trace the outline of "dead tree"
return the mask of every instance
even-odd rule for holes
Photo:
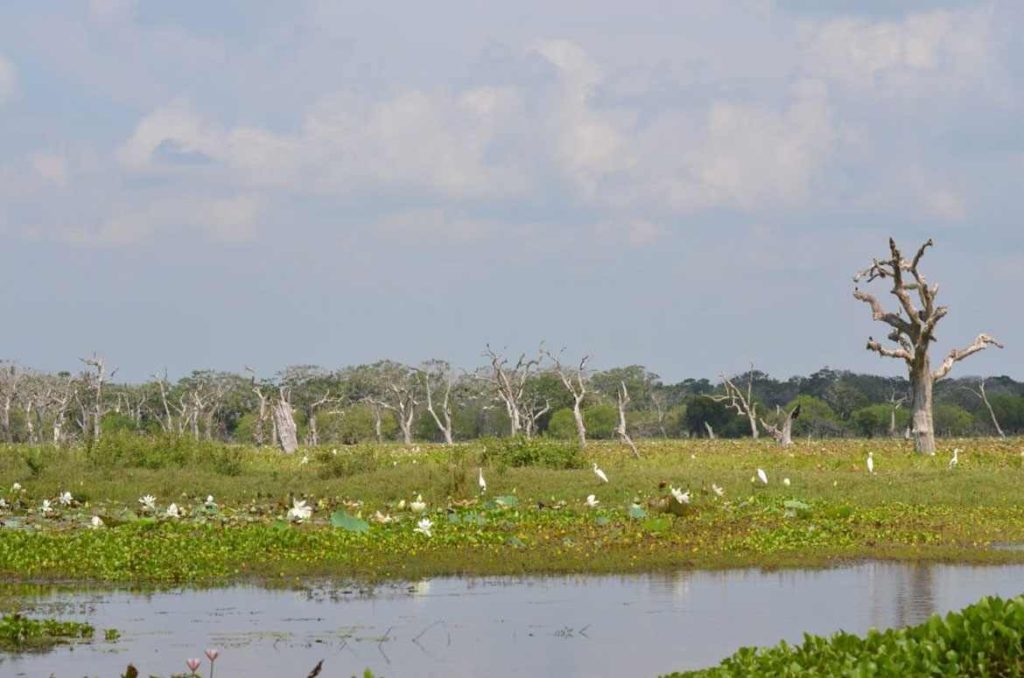
[[[277,400],[273,403],[272,412],[277,437],[281,450],[288,454],[296,452],[298,447],[297,429],[292,410],[288,389],[280,386]]]
[[[619,389],[617,393],[618,417],[618,424],[615,431],[618,436],[623,443],[629,446],[634,457],[639,459],[640,457],[637,447],[629,435],[627,430],[625,413],[625,409],[630,400],[625,382],[621,380]]]
[[[335,403],[336,399],[332,398],[329,389],[324,395],[310,402],[308,409],[309,411],[307,423],[307,427],[306,444],[310,446],[319,446],[318,416],[323,407],[331,403]]]
[[[759,435],[757,411],[757,404],[753,399],[752,391],[754,378],[754,368],[751,364],[745,391],[739,387],[729,378],[721,375],[726,394],[718,396],[711,396],[712,400],[719,402],[728,401],[728,407],[732,408],[740,415],[745,416],[748,420],[753,439],[758,439]]]
[[[1006,438],[1005,434],[999,423],[995,413],[987,397],[985,389],[985,378],[979,378],[977,390],[968,386],[964,386],[964,388],[981,399],[989,414],[994,427],[997,433],[1000,438]]]
[[[565,370],[557,357],[548,352],[544,352],[554,364],[555,370],[563,384],[573,397],[573,415],[580,448],[585,448],[587,443],[585,423],[582,412],[582,402],[587,392],[586,385],[586,365],[590,356],[584,356],[575,370],[571,373]]]
[[[894,389],[891,393],[890,397],[888,401],[890,405],[890,416],[889,433],[890,437],[896,437],[896,415],[897,411],[907,399],[906,395],[897,396],[897,391]]]
[[[450,365],[444,360],[431,360],[424,364],[423,368],[420,372],[422,379],[426,396],[427,410],[433,419],[437,427],[442,434],[446,445],[453,445],[453,434],[451,400],[454,378]],[[434,406],[433,391],[435,387],[435,381],[441,387],[442,399],[440,403],[440,416]]]
[[[10,412],[19,395],[19,390],[24,377],[24,372],[15,362],[1,362],[0,367],[0,432],[3,436],[3,440],[7,442],[13,442],[13,434],[11,427]]]
[[[932,371],[928,351],[935,338],[935,327],[948,311],[947,307],[934,304],[939,289],[937,284],[929,285],[919,269],[919,264],[926,251],[934,243],[930,239],[921,246],[912,260],[904,259],[894,240],[889,238],[890,258],[882,260],[875,259],[871,266],[853,277],[855,284],[862,280],[891,279],[892,285],[890,292],[898,299],[899,307],[896,312],[886,311],[876,297],[855,287],[853,294],[855,298],[869,305],[874,320],[884,322],[892,328],[887,337],[895,346],[884,346],[870,336],[866,348],[884,357],[903,359],[908,368],[911,391],[911,420],[916,452],[932,455],[936,452],[933,421],[933,386],[935,382],[947,376],[954,364],[992,345],[1002,348],[1000,343],[987,334],[979,334],[972,344],[962,349],[952,349],[937,370]]]
[[[667,431],[665,427],[665,403],[662,394],[656,391],[652,391],[650,395],[651,402],[655,409],[656,417],[659,430],[662,438],[668,438]]]
[[[526,416],[527,404],[523,401],[529,375],[540,365],[541,357],[529,358],[522,353],[514,366],[509,366],[508,359],[492,350],[488,343],[484,354],[491,362],[490,374],[485,379],[491,383],[499,400],[504,404],[510,421],[510,434],[514,436],[524,431],[527,426]],[[532,431],[532,424],[537,421],[535,416],[529,424],[530,429],[525,431],[529,435]]]
[[[546,399],[541,400],[539,397],[533,397],[522,405],[521,417],[522,427],[522,432],[528,440],[532,438],[537,429],[537,424],[540,418],[550,411],[551,407],[550,400]]]
[[[116,368],[107,376],[105,362],[103,358],[94,353],[91,358],[79,358],[83,363],[93,371],[83,372],[82,379],[87,389],[91,392],[89,405],[87,409],[83,409],[83,431],[87,430],[88,426],[87,422],[91,420],[91,434],[94,441],[99,440],[101,433],[101,424],[104,413],[103,388],[107,380],[116,374]]]
[[[384,408],[381,406],[380,401],[375,399],[371,396],[367,396],[360,401],[368,405],[374,418],[374,429],[376,441],[379,443],[383,442],[383,432],[382,428],[383,412]]]
[[[262,385],[257,383],[256,378],[256,372],[251,368],[245,365],[244,369],[251,374],[250,387],[257,399],[258,403],[258,407],[256,417],[253,428],[253,438],[256,446],[261,447],[266,444],[266,436],[265,425],[269,421],[273,424],[275,433],[276,429],[269,404],[269,398],[264,392]],[[272,437],[271,443],[276,442],[276,432]]]
[[[68,373],[62,373],[56,378],[60,380],[54,383],[50,403],[54,409],[52,424],[52,441],[55,446],[62,443],[65,435],[63,426],[70,404],[75,399],[76,387],[74,378]]]
[[[415,415],[415,409],[419,402],[416,397],[418,388],[417,371],[402,364],[385,361],[374,366],[379,376],[379,394],[369,398],[370,403],[394,412],[400,428],[405,445],[412,445],[412,427]]]
[[[771,436],[783,447],[789,447],[792,443],[792,427],[793,421],[799,417],[801,410],[800,404],[797,404],[793,409],[788,412],[784,412],[781,407],[777,407],[776,416],[779,421],[778,425],[769,423],[762,418],[760,423]]]

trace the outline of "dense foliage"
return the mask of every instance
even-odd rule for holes
[[[33,619],[17,614],[8,614],[0,617],[0,650],[5,651],[39,650],[58,644],[80,639],[92,639],[95,627],[85,623],[70,621],[60,621],[52,619]]]
[[[829,638],[806,635],[802,644],[793,646],[785,642],[769,649],[743,648],[716,667],[700,671],[672,674],[675,678],[691,677],[722,678],[739,676],[1024,676],[1024,596],[1006,600],[995,597],[988,597],[958,612],[949,613],[944,619],[937,614],[919,626],[880,632],[873,629],[863,638],[842,631]]]

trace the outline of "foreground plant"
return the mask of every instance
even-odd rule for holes
[[[7,651],[39,650],[80,639],[91,639],[94,633],[94,627],[86,623],[45,619],[40,620],[28,618],[17,613],[0,617],[0,650]]]
[[[1007,600],[996,597],[988,597],[958,612],[951,612],[944,618],[936,614],[919,626],[881,632],[872,630],[863,638],[842,631],[828,638],[806,634],[802,645],[790,645],[784,641],[771,649],[743,648],[716,667],[698,671],[672,674],[667,678],[722,678],[739,676],[1024,676],[1024,595]]]

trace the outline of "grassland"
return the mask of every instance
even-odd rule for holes
[[[10,582],[62,581],[131,584],[210,584],[241,579],[281,580],[316,575],[374,580],[429,576],[636,572],[681,568],[824,566],[847,560],[869,558],[972,562],[1024,562],[1024,551],[996,547],[1024,541],[1024,440],[944,440],[943,452],[932,458],[916,456],[907,442],[887,440],[802,441],[785,451],[766,441],[645,441],[635,461],[619,446],[592,443],[583,454],[549,444],[516,448],[508,442],[485,441],[448,448],[388,446],[311,450],[288,457],[271,450],[122,439],[92,450],[15,447],[0,448],[0,523],[0,576]],[[314,509],[302,522],[287,514],[297,500]],[[689,505],[670,500],[670,486],[690,491]],[[948,469],[949,449],[961,447],[959,466]],[[590,469],[596,461],[611,480],[605,485]],[[146,494],[155,497],[155,509],[146,509],[138,500]],[[864,469],[868,451],[874,454],[876,474]],[[409,507],[418,494],[426,505],[421,513]],[[758,467],[768,473],[767,485],[753,478]],[[487,492],[478,490],[477,474],[482,466]],[[430,520],[429,536],[416,528],[423,519]],[[176,503],[180,516],[167,516],[169,504]],[[72,493],[69,506],[58,501],[63,492]],[[597,507],[585,504],[589,494],[596,494]]]

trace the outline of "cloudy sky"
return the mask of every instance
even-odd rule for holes
[[[901,369],[863,350],[872,326],[867,308],[851,298],[851,274],[885,252],[890,233],[908,248],[934,237],[925,268],[952,309],[939,331],[941,354],[986,330],[1008,345],[958,366],[958,373],[1006,373],[1022,378],[1024,259],[1024,2],[748,0],[729,2],[439,2],[75,1],[11,0],[0,5],[0,277],[3,317],[0,356],[44,369],[77,368],[77,357],[99,350],[131,380],[166,367],[175,375],[199,367],[239,370],[247,363],[267,373],[296,362],[338,366],[388,357],[410,362],[441,356],[463,367],[476,365],[485,342],[517,352],[544,341],[571,354],[592,353],[596,367],[640,362],[669,380],[759,367],[781,378],[827,365],[884,373]]]

